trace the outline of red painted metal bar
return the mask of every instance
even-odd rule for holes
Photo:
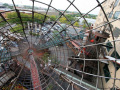
[[[31,73],[32,81],[34,90],[42,90],[40,84],[39,74],[38,71],[34,58],[32,54],[30,54],[30,58],[28,59],[30,59]]]

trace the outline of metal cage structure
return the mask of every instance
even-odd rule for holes
[[[0,88],[3,90],[64,90],[120,90],[120,79],[119,75],[120,71],[119,69],[120,65],[119,61],[120,57],[119,46],[120,41],[119,36],[119,24],[119,14],[114,14],[113,19],[109,18],[113,16],[111,14],[115,10],[119,0],[97,0],[86,1],[85,3],[81,3],[85,0],[47,0],[47,3],[43,0],[27,0],[27,2],[20,0],[20,3],[17,3],[17,0],[8,0],[10,4],[11,9],[4,11],[0,11]],[[95,25],[90,25],[86,18],[90,13],[95,12],[99,7],[100,12],[97,17]],[[70,11],[73,7],[77,13],[79,17],[72,20],[68,17],[66,13]],[[83,18],[86,28],[83,24],[76,28],[75,23],[77,22]],[[35,7],[39,5],[40,7],[45,6],[45,11],[43,14],[42,10],[38,10]],[[55,2],[57,2],[57,6],[61,2],[63,5],[60,6],[61,8],[56,8]],[[90,8],[86,13],[81,13],[84,12],[85,6]],[[60,21],[61,18],[63,18],[67,21],[66,24]],[[78,6],[84,4],[86,5],[82,8],[78,8]],[[52,18],[53,17],[49,15],[55,15],[57,12],[56,19]],[[65,6],[65,10],[61,7],[64,6],[64,3],[68,3]],[[25,5],[31,8],[25,8],[21,5]],[[92,5],[92,1],[96,2]],[[89,4],[93,6],[91,8]]]

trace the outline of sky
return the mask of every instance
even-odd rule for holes
[[[73,4],[83,13],[86,13],[96,6],[98,3],[97,4],[96,0],[75,0]],[[51,5],[57,9],[64,10],[68,7],[70,3],[66,0],[53,0],[52,1]],[[14,0],[15,4],[18,5],[28,5],[32,6],[32,1],[28,0]],[[35,6],[40,7],[47,8],[48,6],[41,4],[37,2],[35,2]],[[90,13],[92,14],[96,14],[97,15],[99,13],[100,7],[97,8]],[[12,0],[0,0],[0,4],[2,2],[3,3],[7,3],[12,4]],[[36,0],[47,4],[51,4],[50,3],[51,0]],[[67,10],[70,11],[77,11],[74,6],[71,5],[69,9]],[[72,2],[74,0],[68,0]],[[105,0],[99,0],[101,2]]]

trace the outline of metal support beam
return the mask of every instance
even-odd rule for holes
[[[41,87],[41,85],[38,71],[37,66],[36,64],[31,50],[30,51],[29,59],[30,61],[30,67],[32,68],[30,68],[32,80],[34,90],[42,90]]]

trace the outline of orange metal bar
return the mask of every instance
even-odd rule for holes
[[[34,90],[41,90],[40,82],[38,70],[33,56],[31,53],[30,58],[31,73],[32,81]]]

